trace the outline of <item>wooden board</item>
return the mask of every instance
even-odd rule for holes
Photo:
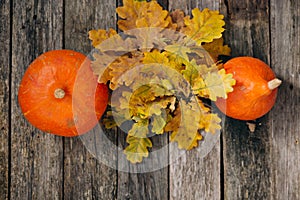
[[[276,105],[271,113],[269,117],[270,135],[269,142],[271,147],[270,154],[270,195],[272,199],[300,199],[300,123],[300,35],[300,1],[289,1],[271,0],[270,10],[271,46],[271,64],[276,73],[283,81],[283,83],[280,88]]]
[[[11,138],[11,189],[11,199],[61,199],[63,196],[63,147],[62,138],[41,132],[31,126],[24,118],[19,107],[17,98],[19,85],[23,75],[28,66],[37,56],[46,51],[57,48],[62,48],[62,29],[63,9],[62,1],[38,1],[30,0],[28,1],[14,1],[12,9],[12,20],[13,24],[12,31],[12,81],[11,112],[12,116],[11,121],[11,128],[12,133]]]
[[[266,1],[257,1],[249,2],[244,4],[239,1],[225,1],[223,10],[227,13],[228,27],[227,41],[232,47],[234,56],[243,55],[251,55],[259,58],[270,64],[278,76],[285,81],[279,90],[279,97],[275,107],[268,115],[256,121],[256,131],[253,133],[250,132],[245,122],[228,119],[225,127],[224,136],[225,196],[228,199],[238,199],[242,198],[259,199],[299,199],[299,170],[297,166],[299,165],[299,146],[297,143],[300,132],[291,127],[298,127],[299,121],[299,76],[295,75],[292,77],[290,73],[296,72],[299,67],[299,35],[297,31],[299,24],[299,3],[294,2],[270,1],[271,5]]]
[[[9,194],[9,189],[10,157],[10,113],[10,73],[11,69],[10,63],[11,59],[10,48],[11,41],[10,40],[10,28],[11,24],[10,17],[10,2],[8,1],[1,1],[0,4],[0,48],[0,109],[0,169],[0,199],[4,199],[8,198]]]
[[[270,146],[269,142],[270,134],[270,129],[268,123],[268,115],[254,122],[257,124],[255,132],[250,132],[246,122],[227,118],[225,123],[225,127],[223,131],[223,146],[224,168],[224,199],[270,199],[270,156]],[[221,11],[226,15],[226,21],[225,42],[232,48],[232,56],[243,56],[247,55],[256,57],[268,63],[269,63],[270,44],[269,27],[269,6],[268,1],[244,1],[234,0],[232,1],[222,1],[222,7]]]
[[[170,180],[169,184],[170,190],[170,199],[221,199],[221,179],[220,175],[221,171],[220,146],[220,142],[218,141],[210,152],[206,156],[202,155],[205,153],[198,149],[194,149],[190,151],[186,152],[179,151],[176,144],[170,146],[170,160],[175,162],[170,165]],[[191,9],[195,8],[197,5],[201,11],[202,10],[207,7],[213,10],[219,10],[219,6],[218,1],[205,0],[199,1],[179,1],[181,2],[175,1],[169,1],[169,10],[179,9],[184,10],[186,14],[191,13]],[[177,156],[182,153],[182,156]]]
[[[74,138],[64,138],[64,198],[67,199],[91,199],[115,199],[117,190],[117,177],[116,170],[105,165],[95,158],[88,150],[79,137]],[[116,4],[114,1],[105,1],[85,0],[74,1],[72,0],[65,0],[65,12],[64,47],[67,49],[72,49],[81,52],[85,54],[89,54],[92,48],[91,42],[88,38],[88,31],[95,29],[102,29],[115,28],[116,18],[115,10]],[[116,138],[113,134],[111,139],[115,140]],[[115,152],[110,152],[114,157]]]

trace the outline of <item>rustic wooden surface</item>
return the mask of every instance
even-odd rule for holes
[[[4,199],[8,198],[9,194],[9,187],[10,161],[9,148],[10,143],[9,139],[10,129],[10,99],[10,74],[11,68],[9,67],[11,58],[10,49],[10,23],[11,25],[10,16],[10,2],[8,1],[1,1],[0,4],[0,40],[0,87],[0,141],[0,195],[0,199]]]
[[[252,134],[245,122],[238,121],[228,118],[225,123],[225,128],[223,133],[224,149],[223,153],[224,157],[224,196],[228,199],[270,199],[271,192],[270,187],[270,148],[269,141],[271,133],[268,122],[270,120],[267,116],[256,121],[256,131]],[[259,1],[245,1],[233,0],[222,3],[222,13],[226,16],[227,30],[225,33],[225,40],[229,42],[232,49],[232,56],[243,56],[247,55],[259,58],[269,64],[270,60],[269,9],[269,5],[267,0]]]
[[[299,33],[300,21],[300,0],[256,0],[250,1],[228,0],[198,0],[194,1],[164,0],[159,1],[163,7],[170,10],[178,7],[188,13],[195,7],[216,9],[225,15],[226,24],[225,41],[232,49],[232,56],[249,55],[259,58],[270,64],[283,83],[280,88],[276,105],[269,114],[255,121],[256,130],[252,133],[245,122],[226,118],[221,139],[204,159],[198,152],[192,151],[184,155],[173,164],[157,171],[141,174],[120,172],[101,163],[87,151],[79,138],[64,138],[42,133],[31,126],[24,118],[19,108],[17,99],[19,83],[28,65],[39,55],[47,50],[64,48],[77,50],[86,54],[92,49],[87,34],[90,29],[116,27],[115,7],[122,1],[87,0],[21,1],[0,0],[0,118],[0,199],[148,199],[262,199],[300,199],[300,113],[300,37]],[[120,143],[124,142],[124,137],[117,133],[112,133],[111,140]],[[171,147],[168,151],[171,161],[178,151]],[[169,141],[166,137],[159,141],[162,146]],[[116,151],[111,154],[118,156]]]
[[[300,1],[284,1],[276,0],[271,2],[270,6],[271,12],[270,18],[271,36],[271,64],[276,72],[284,81],[280,91],[277,105],[269,117],[270,131],[269,129],[270,163],[270,184],[271,198],[276,199],[300,199],[300,170],[299,166],[300,162],[300,111],[300,33]]]
[[[62,22],[62,1],[36,1],[32,0],[28,1],[13,2],[11,6],[12,14],[12,33],[11,43],[12,47],[11,52],[12,56],[11,65],[11,121],[10,139],[11,141],[10,162],[10,168],[9,181],[10,179],[9,194],[11,199],[49,199],[51,198],[58,199],[63,197],[63,147],[62,138],[47,134],[44,134],[37,130],[27,123],[22,114],[18,105],[18,99],[17,101],[19,83],[27,67],[32,60],[43,52],[57,48],[62,48],[63,39],[61,33],[63,29]]]

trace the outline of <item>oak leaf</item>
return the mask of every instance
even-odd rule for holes
[[[144,120],[134,123],[127,136],[126,141],[129,145],[124,149],[124,153],[126,154],[128,160],[132,163],[137,163],[142,161],[143,157],[148,157],[149,152],[148,151],[148,147],[152,147],[152,143],[150,139],[146,137],[149,131],[148,129],[148,125],[147,121]]]
[[[115,30],[111,28],[107,31],[102,29],[97,30],[93,30],[89,31],[89,38],[92,42],[92,44],[94,47],[98,46],[102,42],[107,39],[117,34],[116,30]]]
[[[145,1],[141,2],[132,0],[124,0],[123,2],[123,6],[117,8],[116,11],[120,18],[123,18],[119,20],[118,21],[118,27],[123,31],[137,28],[148,27],[174,28],[176,27],[172,24],[172,18],[168,15],[168,11],[164,10],[163,9],[156,1],[147,2]]]
[[[208,133],[214,134],[216,131],[221,129],[221,125],[220,124],[221,120],[218,116],[217,114],[211,113],[206,113],[201,115],[201,119],[199,125],[199,129],[203,129]]]
[[[204,88],[209,90],[209,99],[213,100],[211,101],[216,101],[217,97],[227,98],[227,93],[233,91],[233,84],[234,86],[236,82],[233,78],[233,75],[231,74],[226,74],[225,70],[223,69],[222,69],[218,71],[213,71],[207,74],[205,78],[204,79],[205,85],[206,83],[206,88]]]
[[[155,114],[152,116],[151,121],[152,128],[151,131],[156,134],[163,134],[164,132],[164,128],[167,122],[167,113],[165,112],[161,112],[161,113],[157,115]]]
[[[218,13],[220,12],[216,11],[212,11],[208,9],[207,8],[202,11],[201,11],[197,8],[196,8],[192,10],[193,19],[188,16],[185,17],[184,20],[186,26],[183,30],[183,34],[184,32],[188,37],[189,35],[190,40],[194,41],[199,45],[200,45],[205,42],[208,43],[213,41],[213,39],[217,39],[222,37],[222,33],[225,29],[222,27],[226,24],[223,20],[224,16]]]
[[[210,43],[206,43],[203,45],[202,45],[205,50],[209,52],[210,56],[212,57],[214,61],[217,61],[219,55],[225,55],[229,56],[231,51],[231,49],[227,46],[229,45],[224,45],[224,41],[223,38],[219,38],[221,39],[215,39],[211,42]]]
[[[169,122],[165,129],[167,131],[172,130],[171,139],[171,141],[177,142],[180,149],[184,149],[189,150],[197,146],[198,146],[198,141],[202,139],[202,135],[198,132],[198,126],[200,119],[200,115],[201,111],[200,108],[195,100],[192,100],[192,101],[188,103],[184,102],[184,101],[180,103],[180,106],[176,109],[175,113],[175,117]]]
[[[185,15],[183,11],[178,9],[176,9],[170,13],[171,19],[172,17],[172,22],[176,24],[177,26],[176,25],[176,30],[179,31],[184,27],[185,27],[184,19]]]

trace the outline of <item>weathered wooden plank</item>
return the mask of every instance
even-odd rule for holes
[[[75,138],[65,138],[64,143],[65,155],[64,164],[65,168],[64,183],[64,195],[65,199],[116,199],[116,194],[117,174],[115,169],[109,167],[101,163],[101,160],[97,160],[88,150],[79,137]],[[84,0],[75,1],[71,0],[65,0],[65,36],[64,41],[66,49],[72,49],[83,53],[87,55],[91,51],[92,47],[90,40],[88,38],[88,31],[92,29],[107,29],[110,27],[115,28],[116,19],[115,10],[116,4],[114,1]],[[116,140],[114,133],[112,133],[111,140]],[[112,157],[115,156],[116,152],[110,152]],[[85,135],[83,139],[88,139],[89,135]],[[99,144],[96,139],[95,145]],[[87,133],[90,134],[97,134],[97,132],[93,133]]]
[[[7,199],[9,195],[9,155],[10,157],[9,150],[10,124],[9,126],[10,115],[9,111],[10,111],[9,105],[10,97],[10,83],[9,85],[10,77],[10,61],[11,57],[10,52],[10,25],[11,27],[10,18],[10,1],[6,0],[0,2],[0,47],[1,45],[0,52],[0,120],[0,162],[0,199]]]
[[[125,155],[118,155],[119,166],[118,179],[118,199],[161,199],[163,200],[168,199],[169,194],[168,187],[168,167],[162,163],[166,163],[169,161],[161,160],[159,159],[168,159],[168,149],[164,148],[168,143],[168,134],[157,137],[152,137],[153,146],[151,149],[152,152],[160,151],[160,156],[153,158],[150,152],[149,158],[145,158],[143,165],[136,164],[136,166],[129,164],[127,160],[123,156]],[[120,132],[119,139],[119,145],[125,147],[126,141],[125,142],[126,134]],[[158,2],[164,9],[168,9],[168,4],[167,0],[158,0]],[[118,0],[118,5],[122,5],[122,1]],[[145,164],[145,162],[149,162],[149,165]],[[122,152],[119,153],[123,154]]]
[[[118,199],[168,199],[169,194],[168,187],[168,160],[169,160],[167,144],[168,144],[168,134],[164,135],[151,137],[153,145],[147,158],[145,158],[141,164],[132,164],[127,161],[125,156],[123,152],[119,152],[118,157]],[[126,134],[122,132],[119,137],[119,146],[124,147],[121,149],[124,149],[126,145]]]
[[[196,149],[191,150],[187,152],[183,152],[178,150],[177,145],[172,147],[170,150],[170,159],[172,159],[180,154],[182,154],[176,161],[171,164],[170,169],[170,198],[175,200],[180,199],[221,199],[220,172],[220,143],[218,142],[212,150],[206,157],[202,157],[202,152],[200,152]]]
[[[299,171],[300,160],[300,74],[300,1],[294,0],[284,1],[276,0],[272,0],[270,9],[271,17],[271,64],[276,73],[283,81],[278,94],[277,104],[270,116],[270,128],[271,134],[270,138],[271,150],[271,188],[270,192],[272,199],[300,199],[300,169]]]
[[[205,157],[203,151],[200,151],[199,147],[190,151],[184,152],[178,150],[177,145],[171,145],[170,150],[170,160],[172,161],[177,160],[170,165],[170,180],[169,184],[170,190],[170,198],[175,200],[180,199],[221,199],[221,192],[220,173],[221,169],[220,166],[221,162],[220,155],[220,142],[216,141],[214,148]],[[207,7],[213,10],[219,10],[219,1],[202,0],[196,1],[181,1],[169,0],[169,9],[180,9],[184,10],[186,14],[190,14],[191,10],[199,6],[199,9],[202,10]],[[176,160],[179,154],[183,154],[182,155]]]
[[[118,199],[139,199],[143,200],[154,199],[160,199],[162,200],[169,199],[168,182],[168,169],[167,165],[168,161],[168,149],[164,147],[168,144],[167,137],[160,136],[152,138],[153,148],[152,146],[151,151],[157,153],[154,157],[151,152],[148,158],[145,158],[142,164],[131,164],[127,161],[125,157],[119,155],[118,163],[119,167],[118,178]],[[123,145],[126,141],[121,141]]]
[[[270,129],[268,121],[272,119],[266,116],[254,122],[257,124],[255,132],[251,133],[247,126],[246,122],[227,118],[225,122],[225,127],[223,131],[223,136],[224,174],[224,195],[225,199],[270,199],[270,144]],[[232,49],[232,56],[240,56],[245,55],[257,57],[268,63],[269,63],[270,40],[269,39],[269,5],[267,0],[243,1],[234,0],[230,1],[222,1],[222,11],[226,16],[226,22],[225,41]]]
[[[38,1],[31,0],[27,1],[13,1],[13,20],[12,41],[12,120],[11,159],[11,199],[62,199],[63,195],[62,191],[63,151],[63,147],[62,138],[41,132],[32,127],[24,118],[18,105],[17,99],[19,84],[24,73],[29,64],[40,54],[48,50],[62,47],[62,1],[58,0],[50,1]]]
[[[216,0],[211,1],[205,0],[191,0],[181,1],[173,0],[169,0],[169,7],[171,10],[175,9],[179,9],[183,10],[186,14],[190,14],[191,10],[195,8],[200,8],[198,9],[203,10],[204,8],[208,8],[213,10],[214,9],[218,9],[220,5],[220,1],[214,1]]]

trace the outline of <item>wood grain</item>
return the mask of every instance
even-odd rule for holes
[[[202,152],[198,149],[194,149],[190,151],[186,152],[179,151],[176,144],[170,146],[170,160],[175,162],[170,165],[170,180],[169,184],[170,190],[170,198],[175,200],[180,199],[221,199],[221,178],[220,174],[221,170],[220,146],[220,142],[217,142],[212,150],[208,155],[204,156]],[[169,1],[170,10],[177,8],[185,11],[185,13],[191,13],[191,9],[196,8],[193,6],[202,6],[198,9],[203,10],[206,6],[213,10],[219,10],[219,6],[218,1],[211,1],[207,0],[197,1],[178,1]],[[180,157],[177,155],[182,154]]]
[[[11,165],[11,199],[61,199],[63,196],[62,186],[63,180],[63,147],[62,138],[41,132],[31,126],[24,118],[19,107],[17,98],[19,85],[23,75],[28,66],[37,56],[46,51],[53,49],[62,47],[62,1],[36,1],[31,0],[25,1],[13,2],[13,11],[12,48],[12,102],[12,106],[11,110],[12,114]]]
[[[64,195],[65,199],[116,199],[117,181],[117,174],[115,169],[108,167],[95,158],[93,154],[89,153],[86,147],[82,142],[79,137],[75,138],[65,138],[64,143]],[[88,38],[88,31],[95,29],[102,29],[115,28],[116,18],[115,11],[116,3],[112,1],[82,0],[77,1],[69,0],[65,0],[65,34],[64,41],[66,49],[72,49],[81,52],[85,54],[89,54],[92,48],[91,42]],[[116,141],[116,136],[112,132],[111,139]],[[117,152],[109,152],[113,158]],[[87,133],[91,135],[95,133]]]
[[[149,157],[144,159],[142,164],[130,164],[123,155],[119,155],[119,171],[121,166],[125,167],[126,171],[123,170],[118,172],[118,199],[168,199],[169,194],[168,187],[168,178],[169,180],[168,166],[163,165],[168,163],[168,148],[165,147],[168,143],[168,137],[160,135],[160,136],[151,137],[153,146],[150,150]],[[120,138],[120,142],[125,148],[125,138]],[[157,152],[156,156],[153,156],[152,152]]]
[[[0,52],[0,120],[0,181],[0,199],[7,199],[9,195],[9,155],[10,157],[9,148],[10,126],[9,122],[10,120],[10,102],[10,73],[11,69],[10,62],[11,58],[10,51],[10,25],[11,27],[10,18],[10,2],[8,1],[1,1],[0,4],[0,47],[1,45]]]
[[[225,120],[225,127],[223,131],[223,136],[224,176],[224,195],[225,199],[270,199],[270,147],[270,128],[268,122],[269,118],[266,116],[254,122],[256,125],[256,131],[251,133],[245,121],[240,121],[229,118]],[[269,11],[269,5],[267,0],[259,1],[243,1],[233,0],[231,1],[222,1],[222,7],[221,11],[226,15],[226,21],[225,42],[232,48],[232,56],[241,56],[246,55],[256,57],[268,63],[270,58]]]
[[[271,15],[270,19],[271,31],[271,64],[276,73],[284,82],[280,87],[276,105],[271,113],[269,122],[271,134],[270,136],[271,154],[271,195],[272,199],[300,199],[300,172],[299,168],[300,164],[300,81],[300,28],[300,1],[289,1],[271,0]]]

